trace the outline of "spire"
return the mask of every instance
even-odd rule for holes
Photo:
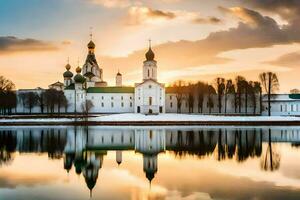
[[[95,45],[93,41],[92,42],[93,36],[92,29],[94,28],[90,27],[90,41],[87,46],[88,46],[89,49],[95,49]]]
[[[151,47],[152,44],[150,43],[152,42],[150,38],[149,41],[149,49],[147,53],[145,54],[147,62],[148,61],[153,61],[155,56],[155,55],[152,50]]]

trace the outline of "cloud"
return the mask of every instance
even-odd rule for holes
[[[117,7],[122,8],[130,6],[133,2],[134,1],[128,0],[88,0],[91,2],[95,4],[96,4],[109,8],[115,8]]]
[[[298,19],[300,14],[300,1],[298,0],[240,0],[244,5],[248,5],[253,7],[256,9],[258,9],[274,13],[279,15],[283,18],[287,20],[291,20]]]
[[[266,62],[268,64],[274,65],[277,66],[283,66],[295,68],[299,68],[300,64],[300,51],[296,51],[298,52],[294,52],[283,55],[276,59],[275,60]]]
[[[222,20],[216,17],[211,17],[205,18],[201,17],[197,17],[195,18],[191,21],[195,24],[218,24],[222,23]]]
[[[164,71],[173,70],[182,70],[193,67],[198,68],[202,66],[217,64],[224,64],[230,61],[230,60],[220,56],[221,53],[234,50],[271,47],[275,45],[286,44],[291,44],[296,42],[300,42],[300,29],[294,29],[292,25],[281,27],[275,20],[268,16],[264,16],[258,12],[248,9],[240,7],[236,7],[232,8],[220,8],[226,13],[238,18],[240,21],[237,26],[229,29],[210,33],[206,38],[195,41],[188,41],[184,40],[173,42],[167,42],[153,47],[156,54],[156,59],[158,60],[159,68]],[[124,66],[124,71],[135,71],[137,67],[141,64],[140,60],[144,59],[144,55],[146,49],[142,50],[136,51],[126,57],[102,57],[104,65],[113,66]]]
[[[23,52],[38,51],[51,51],[59,49],[53,44],[49,42],[33,39],[20,39],[16,37],[12,36],[0,36],[0,54],[9,53]]]
[[[125,20],[127,25],[140,25],[146,23],[152,22],[158,20],[171,20],[177,17],[177,15],[173,12],[159,10],[148,8],[150,7],[143,7],[133,6],[129,8],[128,14]]]

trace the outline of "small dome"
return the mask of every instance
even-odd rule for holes
[[[76,74],[74,78],[75,83],[84,83],[85,82],[85,78],[80,74]]]
[[[69,78],[73,77],[73,73],[71,71],[67,70],[67,71],[63,73],[63,77],[68,78]]]
[[[77,74],[78,73],[81,73],[81,68],[78,66],[76,69]]]
[[[119,72],[118,71],[117,76],[121,76],[123,75]]]
[[[92,40],[87,44],[89,45],[87,45],[89,49],[94,49],[95,47],[95,45],[93,41]]]
[[[147,62],[148,61],[153,61],[155,56],[154,52],[152,51],[151,46],[146,54],[145,54]]]
[[[68,70],[70,70],[71,69],[71,65],[69,63],[64,67]]]

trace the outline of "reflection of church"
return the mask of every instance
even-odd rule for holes
[[[54,128],[25,127],[21,128],[15,128],[8,131],[3,128],[0,131],[0,163],[5,162],[7,163],[14,158],[10,155],[17,150],[20,154],[29,152],[42,153],[48,153],[49,159],[59,159],[63,158],[64,168],[68,173],[72,169],[79,175],[83,175],[87,186],[91,192],[95,186],[108,151],[115,151],[116,166],[126,162],[122,157],[122,152],[127,151],[134,151],[143,156],[143,170],[147,179],[151,182],[155,177],[158,171],[158,155],[163,152],[168,151],[176,156],[183,157],[189,155],[194,156],[200,159],[204,157],[213,155],[217,160],[234,159],[238,161],[242,161],[252,157],[261,157],[264,152],[262,152],[262,144],[270,141],[290,143],[294,146],[299,146],[300,142],[300,129],[290,128],[282,128],[273,129],[271,137],[265,129],[245,128],[241,129],[235,128],[209,128],[177,130],[177,129],[120,128],[79,127],[69,128],[71,127]]]

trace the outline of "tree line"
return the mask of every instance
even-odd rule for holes
[[[53,114],[54,112],[59,114],[61,112],[61,108],[64,108],[66,113],[68,106],[68,102],[65,96],[63,91],[59,91],[54,89],[48,89],[46,90],[42,90],[40,93],[36,92],[27,92],[21,93],[20,92],[19,97],[23,105],[23,108],[28,108],[30,114],[32,113],[32,109],[37,106],[40,108],[40,113],[43,114],[48,113]]]
[[[16,102],[17,104],[15,88],[15,84],[11,81],[2,76],[0,76],[0,114],[4,115],[9,114],[11,114],[13,109],[16,108]]]
[[[258,108],[260,114],[263,108],[262,104],[262,100],[263,90],[268,97],[268,112],[271,116],[271,105],[270,105],[272,93],[273,93],[278,89],[279,83],[278,79],[276,74],[272,72],[264,72],[259,75],[259,81],[246,80],[246,78],[242,76],[236,76],[235,79],[226,79],[222,77],[218,77],[214,80],[212,84],[207,83],[200,81],[193,83],[186,83],[181,80],[176,81],[171,87],[176,95],[177,105],[177,112],[180,113],[182,112],[182,105],[184,101],[187,103],[189,113],[195,113],[193,112],[203,113],[204,99],[206,98],[207,107],[210,114],[212,109],[216,105],[220,114],[222,113],[227,114],[227,102],[229,96],[233,96],[233,100],[234,112],[240,114],[243,112],[246,114],[250,114],[248,110],[250,104],[253,106],[252,114],[256,114]],[[217,96],[217,103],[213,98],[213,96]],[[259,105],[259,108],[256,106]]]

